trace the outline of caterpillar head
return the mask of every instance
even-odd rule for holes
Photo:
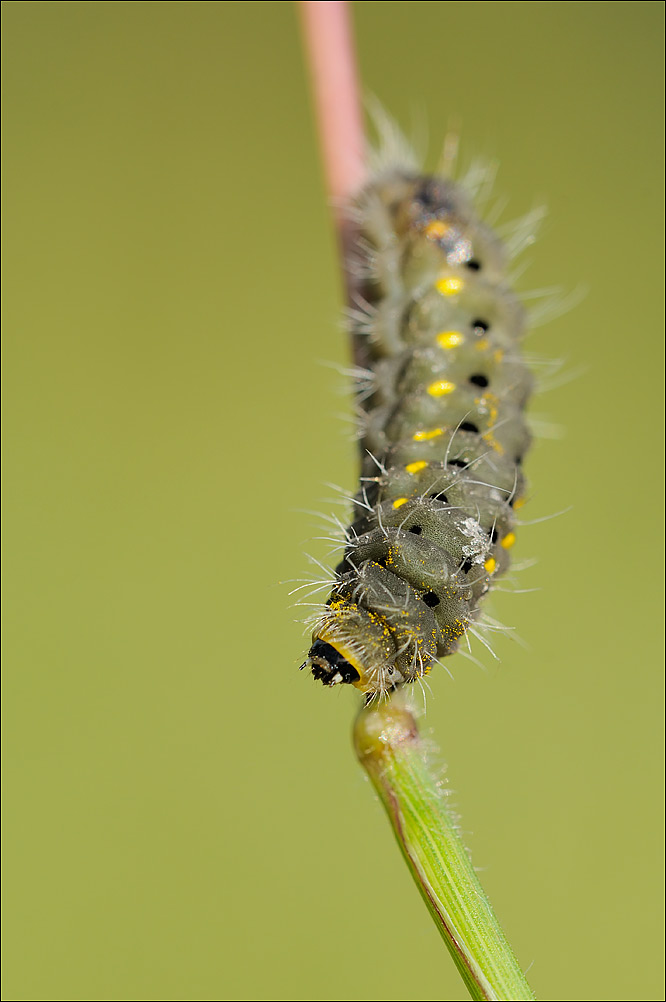
[[[306,664],[310,666],[313,676],[325,685],[350,684],[365,693],[386,693],[406,680],[395,663],[397,653],[391,632],[378,615],[341,597],[332,601],[317,624],[313,633],[313,641]]]
[[[315,679],[321,680],[324,685],[330,686],[342,683],[355,684],[361,679],[359,673],[349,661],[329,643],[320,639],[316,639],[313,644],[308,657],[312,667],[312,673]]]

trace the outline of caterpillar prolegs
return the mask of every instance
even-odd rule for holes
[[[360,278],[362,308],[353,311],[353,334],[368,365],[358,392],[362,451],[360,487],[355,499],[356,516],[345,535],[345,549],[328,602],[316,619],[307,662],[315,678],[327,685],[349,683],[371,698],[427,674],[438,658],[454,653],[479,613],[479,603],[497,577],[507,569],[515,537],[513,510],[520,505],[525,486],[520,464],[531,440],[523,413],[533,382],[518,348],[525,326],[525,312],[505,281],[509,253],[492,231],[477,218],[464,186],[442,177],[422,175],[411,169],[393,168],[379,172],[359,195],[353,208],[360,233],[349,266]]]

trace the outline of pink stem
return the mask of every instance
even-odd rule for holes
[[[334,2],[316,2],[301,0],[300,8],[313,88],[316,115],[321,143],[327,187],[339,229],[343,229],[345,224],[341,216],[342,207],[361,186],[365,173],[365,144],[351,20],[347,3],[342,0]]]

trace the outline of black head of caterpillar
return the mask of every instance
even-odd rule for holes
[[[326,685],[332,685],[342,683],[348,683],[355,684],[360,678],[358,671],[334,648],[321,639],[316,639],[309,653],[309,658],[312,664],[312,673],[315,678],[322,681]]]
[[[371,697],[426,675],[438,658],[453,653],[478,614],[480,600],[507,565],[514,540],[514,514],[525,488],[520,464],[531,439],[522,414],[532,381],[517,348],[525,327],[522,307],[503,282],[508,258],[501,243],[474,214],[462,189],[449,180],[392,169],[380,175],[360,194],[357,207],[362,220],[359,246],[365,258],[366,286],[362,292],[369,305],[372,337],[367,339],[368,321],[362,325],[366,356],[373,371],[373,394],[362,399],[362,489],[356,497],[358,516],[346,534],[345,552],[328,602],[316,619],[308,662],[314,676],[326,685],[351,684]]]

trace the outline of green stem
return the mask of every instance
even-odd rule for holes
[[[385,807],[403,855],[433,918],[473,999],[518,1000],[534,998],[477,877],[453,819],[446,808],[437,781],[430,771],[414,717],[402,701],[394,698],[361,710],[354,727],[354,743],[358,758],[370,777]]]

